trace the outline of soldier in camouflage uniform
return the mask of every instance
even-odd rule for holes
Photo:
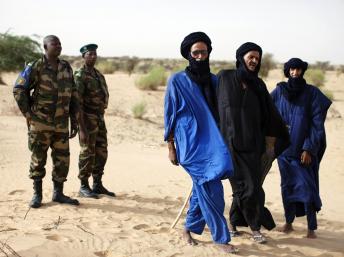
[[[94,68],[97,58],[97,45],[93,44],[89,44],[82,47],[80,50],[84,59],[84,66],[77,70],[74,75],[75,81],[79,94],[80,112],[83,117],[88,136],[88,142],[87,144],[80,142],[79,169],[79,178],[81,181],[81,185],[79,195],[83,197],[89,197],[97,199],[99,194],[104,194],[115,197],[114,193],[107,190],[102,183],[102,177],[104,173],[104,167],[106,163],[108,154],[107,147],[107,132],[104,117],[105,108],[107,108],[109,95],[107,85],[104,77],[98,70]],[[88,180],[91,175],[93,176],[93,189],[90,188]]]
[[[45,167],[48,149],[50,146],[53,165],[52,178],[54,186],[54,190],[52,200],[56,202],[78,205],[78,201],[63,194],[63,184],[66,180],[69,169],[69,160],[70,156],[69,147],[69,115],[75,117],[74,120],[80,121],[80,126],[84,133],[84,126],[80,120],[78,100],[78,96],[73,78],[73,72],[68,62],[58,58],[62,49],[60,41],[56,36],[51,35],[44,38],[43,42],[45,53],[41,58],[27,65],[20,74],[15,84],[13,93],[20,110],[25,117],[27,121],[29,132],[29,148],[32,153],[29,176],[33,180],[34,190],[34,194],[29,206],[36,208],[41,207],[42,197],[42,180],[46,173]],[[71,137],[76,136],[77,130],[74,124],[71,133]],[[83,140],[87,140],[87,135],[82,133]]]

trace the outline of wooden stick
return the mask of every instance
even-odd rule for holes
[[[26,219],[27,215],[31,209],[31,207],[29,207],[24,217],[24,221]]]
[[[192,186],[188,194],[188,195],[185,200],[183,205],[178,214],[175,220],[171,226],[170,229],[173,229],[176,225],[180,218],[189,200],[191,196],[193,187]]]
[[[81,230],[94,236],[94,234],[88,231],[79,225],[76,225],[77,227],[81,229]]]

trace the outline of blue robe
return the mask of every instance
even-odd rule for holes
[[[281,82],[271,94],[273,100],[283,119],[286,123],[288,127],[290,136],[290,146],[277,158],[281,176],[281,187],[283,203],[286,211],[291,209],[289,205],[294,204],[294,211],[295,216],[304,216],[305,214],[320,210],[322,206],[319,191],[319,165],[326,148],[326,137],[324,125],[328,108],[330,107],[331,101],[317,88],[310,85],[306,85],[302,92],[292,101],[288,101],[283,94],[282,85],[286,82]],[[303,151],[308,151],[311,155],[312,161],[309,167],[300,163],[301,155]],[[291,215],[286,212],[286,217]]]
[[[231,158],[226,145],[221,135],[216,123],[204,98],[198,86],[195,82],[191,81],[184,71],[173,75],[169,80],[165,97],[165,111],[164,115],[165,121],[165,131],[164,138],[166,142],[171,131],[174,131],[174,136],[178,161],[189,174],[194,182],[200,185],[204,183],[212,180],[228,178],[232,175],[233,169]],[[216,84],[216,76],[212,75],[212,80],[215,88]]]
[[[223,189],[221,179],[230,177],[233,173],[233,167],[230,155],[210,110],[198,85],[189,78],[184,71],[171,75],[168,84],[165,97],[165,110],[164,114],[165,126],[165,131],[164,138],[166,142],[171,132],[174,133],[176,148],[177,158],[180,164],[190,176],[193,182],[193,191],[190,201],[190,205],[185,224],[186,229],[194,233],[199,234],[203,232],[205,224],[207,224],[211,232],[214,241],[220,244],[224,244],[230,242],[230,237],[226,221],[223,215],[224,205]],[[212,80],[214,87],[217,85],[216,77],[212,74]]]

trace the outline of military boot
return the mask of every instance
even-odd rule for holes
[[[64,203],[74,205],[79,205],[79,201],[77,200],[64,195],[63,192],[63,182],[61,182],[53,181],[54,185],[54,189],[53,194],[52,201],[60,203]]]
[[[82,179],[81,182],[81,186],[79,192],[79,196],[82,197],[92,198],[97,199],[99,198],[97,194],[92,191],[89,185],[88,179]]]
[[[41,206],[42,198],[42,180],[40,179],[38,180],[34,180],[33,182],[33,186],[34,192],[33,197],[29,205],[30,207],[35,208],[39,208]]]
[[[104,194],[109,196],[114,197],[116,196],[114,192],[111,192],[109,191],[103,186],[102,181],[102,176],[96,176],[98,177],[93,177],[94,183],[93,182],[93,187],[92,189],[93,193],[100,194]]]

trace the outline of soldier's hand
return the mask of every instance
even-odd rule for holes
[[[172,164],[178,166],[179,164],[178,160],[177,159],[176,151],[174,145],[174,143],[173,142],[169,142],[168,145],[169,152],[168,157]]]
[[[301,163],[305,165],[310,165],[312,161],[312,159],[311,154],[307,151],[303,151],[301,155]]]
[[[76,123],[72,122],[71,125],[71,129],[69,137],[70,139],[75,137],[76,136],[78,131],[78,127]]]
[[[26,121],[28,129],[29,127],[30,129],[32,119],[31,115],[29,112],[25,114]]]
[[[81,129],[80,127],[79,136],[80,142],[83,144],[87,144],[88,142],[88,133],[85,129]]]

